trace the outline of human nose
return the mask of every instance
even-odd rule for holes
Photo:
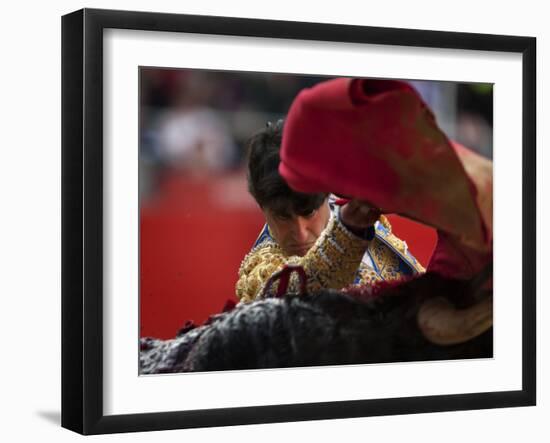
[[[308,223],[307,219],[299,216],[294,220],[293,227],[293,232],[296,242],[305,242],[308,238]]]

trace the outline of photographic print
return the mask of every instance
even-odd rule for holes
[[[535,38],[251,19],[84,9],[62,17],[62,258],[62,425],[79,433],[91,434],[401,414],[534,405],[536,400],[535,233],[535,50]]]
[[[140,374],[144,374],[480,358],[493,356],[492,303],[492,156],[493,84],[366,78],[337,78],[300,75],[140,67]]]

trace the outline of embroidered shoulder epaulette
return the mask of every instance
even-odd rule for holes
[[[399,263],[399,271],[407,275],[413,275],[425,272],[424,268],[416,258],[411,254],[405,241],[400,239],[393,234],[390,222],[385,216],[381,216],[375,227],[376,227],[375,238],[377,241],[382,243],[396,254],[403,263]]]

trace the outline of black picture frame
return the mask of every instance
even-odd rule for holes
[[[416,30],[204,16],[84,9],[63,16],[62,21],[62,426],[82,434],[94,434],[280,422],[524,406],[535,405],[536,399],[536,141],[536,38],[526,37]],[[290,404],[106,416],[103,411],[103,172],[103,31],[107,28],[292,39],[435,48],[447,48],[518,53],[522,55],[522,152],[523,196],[522,219],[522,388],[516,391],[494,392],[296,404]]]

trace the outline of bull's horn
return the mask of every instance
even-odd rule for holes
[[[426,339],[435,344],[440,345],[451,345],[465,342],[480,335],[491,327],[493,323],[492,318],[493,311],[492,296],[479,301],[477,304],[465,309],[456,309],[446,298],[440,297],[435,298],[425,301],[418,311],[417,319],[419,327]]]

